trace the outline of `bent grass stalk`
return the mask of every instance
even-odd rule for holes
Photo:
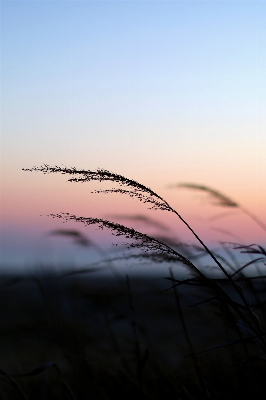
[[[256,223],[265,231],[266,231],[266,225],[254,214],[249,210],[244,207],[240,204],[234,201],[220,192],[207,186],[191,183],[180,183],[182,184],[172,185],[169,187],[178,187],[201,191],[208,193],[212,199],[216,200],[215,201],[214,205],[223,206],[221,207],[237,208],[240,210],[249,217]]]
[[[129,248],[137,248],[149,253],[151,251],[159,254],[172,256],[176,257],[176,261],[184,264],[195,274],[201,278],[215,293],[218,298],[223,302],[231,306],[241,319],[244,322],[237,325],[244,331],[266,352],[266,345],[263,332],[258,318],[251,309],[242,289],[234,280],[214,254],[191,227],[174,208],[169,205],[167,201],[151,189],[135,181],[101,168],[95,171],[87,170],[79,170],[75,168],[59,167],[58,166],[52,167],[46,164],[42,166],[22,170],[27,171],[39,171],[45,174],[52,173],[56,173],[67,174],[73,176],[67,181],[86,183],[84,182],[95,181],[102,182],[107,181],[116,183],[121,187],[111,189],[94,191],[93,193],[117,193],[124,194],[150,205],[150,209],[167,211],[176,215],[190,231],[231,283],[243,302],[243,305],[232,300],[219,286],[216,282],[209,278],[203,273],[187,258],[167,244],[155,238],[139,232],[132,228],[106,220],[98,218],[86,218],[73,215],[68,213],[48,214],[54,218],[61,218],[65,221],[73,220],[88,225],[96,224],[101,229],[107,228],[116,236],[122,236],[133,241],[127,244]],[[239,207],[238,205],[216,191],[200,188],[209,192],[224,205],[235,207]],[[253,325],[245,316],[243,311],[247,311],[252,319]]]

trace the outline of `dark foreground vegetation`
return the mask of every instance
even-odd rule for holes
[[[126,262],[149,262],[151,266],[160,263],[165,268],[160,279],[152,275],[123,274],[116,266],[117,260],[106,261],[104,274],[91,266],[83,271],[71,270],[57,273],[47,267],[40,272],[25,276],[2,276],[0,284],[1,349],[0,382],[2,399],[116,399],[120,397],[128,399],[240,399],[250,397],[257,399],[265,399],[266,345],[265,337],[266,321],[266,281],[264,272],[266,257],[265,247],[253,244],[233,244],[234,250],[246,255],[247,261],[240,261],[228,251],[231,256],[231,261],[209,248],[177,211],[155,192],[137,182],[105,170],[90,171],[44,166],[30,169],[43,172],[69,174],[71,182],[106,181],[113,182],[117,187],[102,191],[106,193],[118,193],[129,196],[148,204],[150,208],[172,213],[173,217],[181,220],[197,241],[196,252],[166,237],[152,237],[120,224],[99,218],[87,218],[63,213],[50,215],[63,221],[75,221],[108,229],[115,235],[126,239],[128,250],[127,256],[123,256]],[[220,206],[239,209],[265,229],[264,223],[243,207],[216,191],[199,185],[185,185],[196,190],[207,191]],[[199,254],[208,256],[219,275],[211,275],[204,262],[200,261]],[[78,232],[58,230],[57,234],[70,235],[81,242],[83,237]],[[251,266],[257,268],[255,275],[245,274]],[[177,273],[181,267],[187,274]]]
[[[0,302],[1,328],[0,332],[1,376],[0,387],[1,399],[115,399],[122,396],[129,399],[206,399],[239,399],[245,396],[261,399],[265,398],[265,376],[266,370],[264,349],[257,345],[247,328],[247,332],[236,327],[237,315],[226,305],[216,299],[204,302],[212,296],[208,288],[196,285],[180,285],[174,289],[164,290],[170,287],[169,281],[151,276],[131,276],[118,280],[113,276],[100,273],[68,274],[57,274],[51,272],[25,276],[5,276],[1,278]],[[256,280],[256,284],[246,281],[242,282],[249,304],[264,324],[265,318],[263,304],[266,299],[266,282]],[[229,283],[224,279],[215,281],[223,290],[238,301]],[[192,352],[201,353],[192,357]]]

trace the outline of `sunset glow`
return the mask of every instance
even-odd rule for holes
[[[44,216],[51,213],[68,212],[76,215],[112,219],[150,234],[159,234],[159,229],[139,221],[118,219],[118,215],[145,215],[167,226],[169,235],[187,243],[194,243],[195,239],[177,217],[165,211],[148,211],[148,205],[119,194],[95,194],[91,191],[113,187],[108,183],[89,182],[82,184],[67,181],[68,175],[21,171],[22,169],[45,164],[81,168],[89,170],[103,168],[137,181],[149,187],[161,196],[209,243],[215,247],[222,241],[238,241],[265,244],[265,231],[240,209],[244,207],[266,224],[265,92],[266,82],[265,30],[266,2],[205,1],[147,2],[124,1],[88,2],[76,1],[1,2],[2,34],[2,69],[1,73],[2,95],[1,188],[1,265],[24,265],[31,260],[41,260],[48,251],[46,233],[62,226],[62,222]],[[242,206],[231,209],[213,206],[208,194],[169,186],[182,183],[191,183],[208,186],[221,192]],[[99,231],[76,224],[76,228],[87,234],[104,247],[108,247],[113,239],[108,232]]]

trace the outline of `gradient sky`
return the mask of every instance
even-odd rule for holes
[[[228,229],[244,241],[265,243],[265,232],[240,212],[235,216],[209,223],[208,218],[223,210],[209,205],[205,197],[190,191],[167,189],[168,183],[191,182],[208,185],[219,190],[251,210],[266,223],[266,155],[266,112],[266,1],[17,1],[1,1],[1,89],[2,93],[1,178],[1,234],[2,264],[22,263],[41,258],[50,248],[44,236],[49,230],[62,227],[60,222],[39,215],[63,211],[85,216],[102,217],[120,212],[126,214],[145,213],[147,207],[133,200],[114,195],[107,196],[91,194],[91,190],[106,187],[90,183],[83,185],[66,182],[66,176],[24,172],[21,169],[43,164],[73,166],[86,169],[104,168],[139,181],[163,195],[199,232],[206,240],[232,240],[231,236],[213,229]],[[176,225],[168,215],[149,211],[148,215],[169,224],[179,237],[189,240],[180,225]],[[102,241],[109,235],[97,233],[96,239]],[[141,230],[144,225],[133,225]]]

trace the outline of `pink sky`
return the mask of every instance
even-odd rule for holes
[[[14,260],[27,260],[31,251],[36,254],[34,246],[41,246],[43,234],[60,226],[62,222],[39,216],[63,211],[82,216],[103,217],[114,214],[146,214],[168,225],[172,234],[189,243],[193,238],[177,219],[168,213],[147,211],[147,206],[121,196],[90,194],[92,190],[109,186],[93,184],[81,185],[67,182],[65,176],[25,172],[21,169],[46,164],[91,169],[104,168],[140,182],[162,195],[191,225],[203,239],[209,241],[232,240],[231,235],[213,229],[227,230],[247,243],[265,243],[265,232],[239,210],[234,216],[209,222],[210,217],[223,210],[210,205],[205,195],[187,190],[168,190],[168,184],[187,182],[205,185],[220,191],[254,213],[266,224],[265,150],[266,146],[265,123],[266,58],[265,53],[266,33],[265,28],[266,2],[208,2],[204,1],[146,2],[1,2],[2,51],[1,80],[2,101],[1,146],[1,263]],[[97,239],[103,243],[111,240],[109,233],[97,232]],[[133,227],[144,231],[147,227],[138,223]],[[90,234],[96,235],[94,230],[90,228]]]

